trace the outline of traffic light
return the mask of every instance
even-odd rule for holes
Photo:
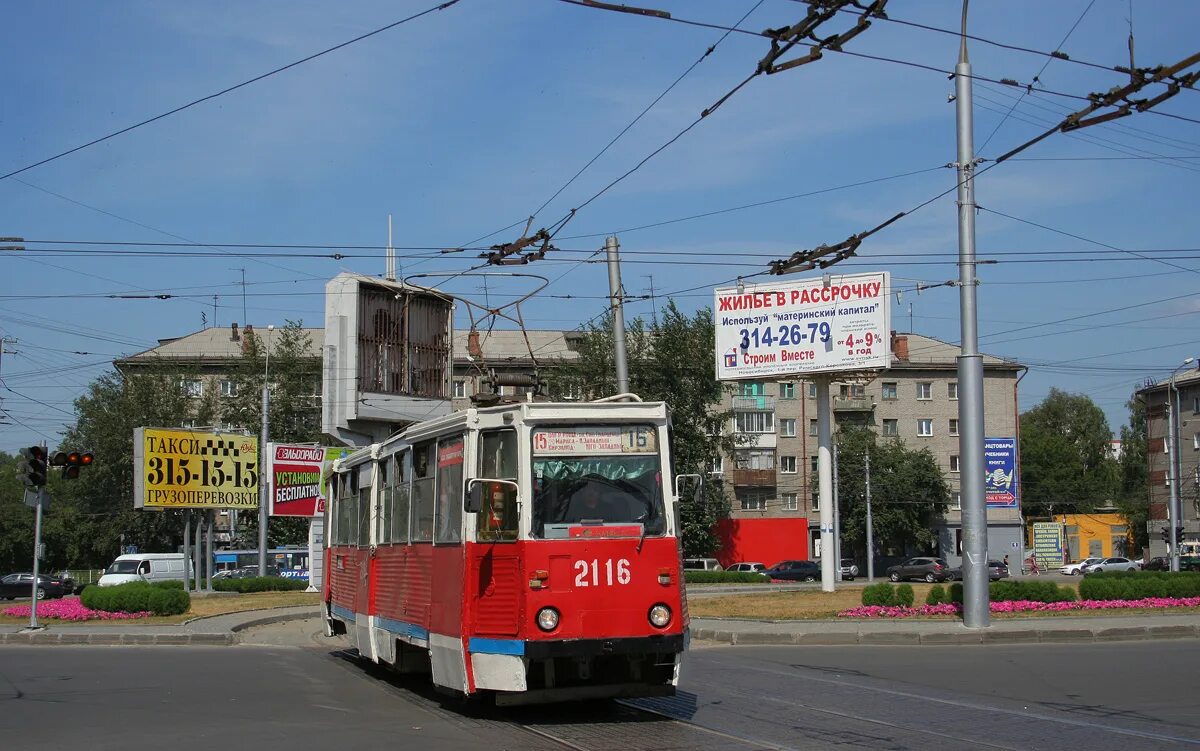
[[[1182,542],[1184,538],[1184,529],[1181,525],[1176,528],[1176,536],[1175,538],[1177,543]]]
[[[1169,542],[1170,536],[1168,527],[1161,527],[1161,538],[1163,542]]]
[[[78,477],[81,467],[90,466],[94,460],[93,453],[73,451],[69,452],[57,451],[51,459],[50,465],[63,468],[63,476],[67,479],[74,479]]]
[[[18,472],[23,482],[29,487],[41,487],[46,484],[47,472],[47,450],[39,445],[20,449],[20,453],[22,458],[19,464]]]

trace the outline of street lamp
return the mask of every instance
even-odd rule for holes
[[[1179,459],[1179,426],[1180,416],[1179,393],[1175,385],[1175,378],[1179,370],[1192,364],[1196,358],[1189,357],[1173,370],[1170,377],[1167,395],[1168,426],[1170,433],[1169,437],[1171,448],[1169,459],[1168,475],[1171,479],[1168,515],[1170,553],[1170,571],[1178,572],[1180,567],[1177,531],[1181,521],[1181,500],[1180,485],[1181,463]]]
[[[268,325],[262,395],[259,477],[260,495],[258,549],[258,575],[262,577],[266,576],[266,562],[268,515],[268,490],[267,473],[269,464],[268,449],[269,371],[270,339],[275,325]]]

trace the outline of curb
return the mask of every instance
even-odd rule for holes
[[[1100,627],[1088,629],[1042,629],[1034,628],[995,630],[991,628],[974,631],[947,631],[923,633],[914,631],[866,631],[804,632],[769,631],[765,632],[743,632],[710,628],[695,628],[691,630],[692,638],[700,641],[734,645],[816,645],[825,646],[858,644],[865,645],[918,645],[1005,644],[1084,642],[1101,642],[1143,640],[1200,639],[1200,625],[1151,625],[1137,627]]]
[[[0,645],[58,645],[62,646],[77,645],[137,646],[161,645],[180,646],[230,646],[236,643],[234,634],[149,634],[127,633],[79,633],[41,631],[30,633],[8,633],[0,634]]]
[[[284,613],[266,616],[240,623],[232,626],[230,630],[232,634],[236,634],[247,629],[262,626],[307,619],[321,616],[319,607],[311,612],[303,613],[299,612],[291,613]]]

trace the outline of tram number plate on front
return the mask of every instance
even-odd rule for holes
[[[575,587],[627,585],[631,579],[629,559],[607,560],[592,559],[591,561],[583,560],[576,560],[574,566],[576,572]]]

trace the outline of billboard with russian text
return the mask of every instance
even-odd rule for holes
[[[984,449],[985,498],[987,507],[1004,508],[1017,508],[1019,504],[1019,479],[1016,473],[1016,438],[984,438]]]
[[[182,429],[143,428],[135,428],[134,447],[135,508],[217,508],[254,509],[258,507],[259,479],[258,439],[253,436]]]
[[[890,275],[886,272],[850,275],[832,275],[827,283],[821,278],[770,284],[745,285],[715,290],[714,317],[716,336],[716,369],[718,380],[755,379],[806,373],[823,373],[884,368],[890,366]]]
[[[325,470],[331,461],[351,451],[345,448],[330,448],[308,445],[273,444],[268,444],[268,456],[271,462],[268,474],[268,496],[270,500],[269,513],[273,516],[288,516],[309,517],[320,516],[324,513],[327,500],[327,481]]]

